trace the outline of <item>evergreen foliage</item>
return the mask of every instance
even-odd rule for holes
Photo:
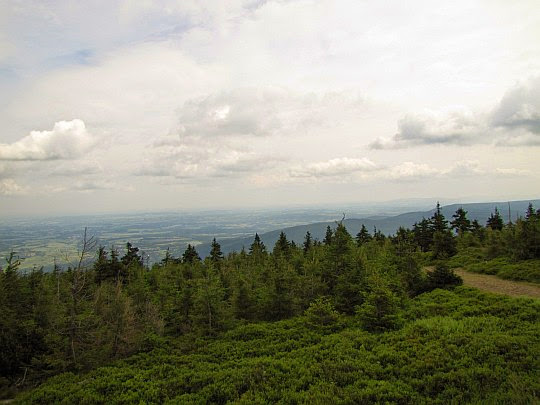
[[[540,307],[538,301],[506,298],[481,293],[461,287],[453,291],[438,290],[415,298],[406,310],[402,311],[400,329],[375,334],[360,330],[354,317],[348,318],[332,327],[315,327],[302,317],[277,322],[240,325],[217,338],[213,337],[195,339],[190,335],[177,338],[169,345],[135,355],[84,375],[66,373],[53,378],[43,385],[19,397],[21,403],[348,403],[388,403],[411,404],[486,403],[517,404],[537,403],[540,398],[540,369],[537,355],[540,351]]]
[[[494,211],[487,220],[487,222],[486,226],[490,228],[495,231],[500,231],[503,229],[504,223],[501,215],[496,207]]]
[[[198,253],[197,252],[195,247],[190,244],[188,244],[182,256],[182,261],[183,263],[192,264],[201,261],[201,259]]]
[[[361,229],[356,236],[356,242],[358,246],[361,246],[370,241],[372,238],[364,224],[362,224]]]
[[[303,246],[303,253],[306,254],[309,252],[313,245],[313,241],[311,235],[312,234],[308,231],[307,231],[304,239]]]
[[[93,264],[88,261],[93,239],[84,237],[82,255],[65,268],[58,266],[49,274],[35,268],[34,272],[20,273],[20,260],[14,253],[7,257],[0,279],[0,390],[7,398],[20,389],[31,388],[62,372],[21,400],[40,402],[163,402],[167,400],[204,402],[265,401],[319,402],[337,395],[345,402],[380,401],[414,402],[501,401],[533,402],[538,399],[538,326],[538,304],[488,297],[459,287],[455,292],[425,291],[454,288],[462,282],[448,266],[495,274],[504,277],[540,282],[540,213],[530,205],[526,216],[497,230],[474,223],[469,227],[454,227],[467,215],[456,212],[452,226],[459,231],[455,238],[438,207],[433,217],[388,237],[376,230],[371,238],[363,226],[354,240],[341,221],[321,245],[307,234],[303,246],[293,245],[283,232],[269,254],[257,233],[249,250],[224,256],[215,239],[210,256],[203,261],[191,244],[177,260],[168,250],[162,262],[146,267],[137,248],[127,243],[125,252],[98,247]],[[489,349],[489,358],[475,357],[483,340]],[[493,323],[480,319],[486,316],[497,317],[497,325],[505,324],[505,329],[493,329]],[[113,366],[92,371],[117,359],[128,359]],[[425,273],[421,267],[436,263],[434,271]],[[435,378],[433,369],[448,370]],[[297,386],[291,374],[305,380]],[[329,391],[328,381],[341,381]],[[351,338],[356,343],[354,356],[350,350]],[[176,349],[181,350],[169,361],[167,356]],[[312,368],[305,366],[307,359],[315,361]],[[428,355],[438,363],[425,364]],[[488,377],[494,385],[479,384]],[[201,359],[208,355],[214,356],[210,363]],[[509,352],[517,360],[508,363]],[[80,374],[90,372],[90,380]],[[499,368],[491,374],[493,363]]]
[[[216,238],[213,238],[211,245],[210,258],[214,263],[218,263],[220,261],[224,258],[223,254],[221,250],[221,246],[216,240]]]
[[[467,216],[467,212],[461,207],[456,210],[456,212],[452,217],[453,219],[450,224],[452,229],[454,229],[458,235],[462,235],[471,230],[471,223]]]

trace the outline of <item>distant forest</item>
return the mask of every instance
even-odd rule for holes
[[[399,228],[394,235],[385,235],[376,229],[371,232],[363,225],[354,236],[339,221],[334,229],[328,227],[324,240],[314,240],[308,231],[302,245],[289,241],[283,231],[274,246],[265,246],[257,233],[248,249],[223,255],[219,241],[213,240],[210,254],[202,260],[194,246],[190,245],[182,252],[169,251],[161,262],[148,267],[136,246],[128,242],[124,251],[97,246],[93,237],[84,232],[77,264],[64,268],[57,265],[51,273],[38,268],[28,272],[19,271],[21,261],[14,251],[7,257],[0,273],[0,391],[5,399],[33,388],[59,374],[73,378],[116,360],[166,347],[177,339],[208,339],[217,343],[229,332],[252,324],[301,318],[314,328],[333,328],[340,319],[353,320],[360,330],[374,335],[401,330],[408,321],[407,314],[418,298],[436,289],[451,289],[463,282],[451,269],[458,267],[536,283],[540,283],[540,211],[530,205],[524,217],[506,224],[497,209],[492,213],[485,226],[468,219],[466,210],[459,208],[451,218],[445,218],[438,203],[434,215],[415,223],[412,229]],[[61,398],[61,391],[48,397],[43,392],[25,398],[29,401],[58,402]],[[472,388],[465,385],[460,389],[485,390],[478,378]],[[228,400],[241,398],[239,392],[223,397]],[[107,400],[107,395],[102,392],[96,402]],[[528,400],[537,398],[537,392],[528,393]],[[435,398],[438,392],[420,394]],[[539,377],[536,368],[530,378]],[[515,376],[529,375],[522,370]],[[532,348],[538,348],[537,340]]]

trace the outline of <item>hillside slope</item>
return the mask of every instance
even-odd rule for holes
[[[432,216],[435,209],[427,211],[409,212],[394,216],[381,218],[375,217],[356,219],[344,219],[344,224],[351,235],[357,235],[363,223],[371,233],[375,227],[385,234],[393,234],[401,226],[410,228],[415,223]],[[312,237],[319,240],[323,240],[328,225],[335,230],[336,222],[329,221],[296,226],[279,229],[258,235],[268,248],[272,248],[278,238],[281,231],[285,232],[287,238],[298,244],[302,243],[307,231],[311,232]],[[463,207],[468,213],[468,218],[472,220],[477,219],[481,224],[485,224],[488,217],[497,206],[506,222],[508,218],[508,202],[491,202],[487,203],[452,204],[442,207],[442,213],[449,220],[459,207]],[[240,251],[243,247],[247,250],[253,241],[253,236],[219,240],[223,252],[228,253],[234,251]],[[510,201],[510,209],[513,220],[518,216],[523,216],[530,201],[536,206],[540,206],[540,200]],[[198,252],[203,256],[209,255],[210,244],[206,243],[197,246]]]
[[[187,336],[148,353],[142,353],[83,375],[68,373],[54,377],[40,387],[19,397],[16,403],[239,403],[243,404],[284,403],[308,404],[315,403],[390,403],[413,404],[482,403],[537,403],[540,393],[539,357],[540,345],[540,301],[497,296],[459,287],[454,292],[438,290],[416,297],[403,315],[404,326],[399,330],[376,334],[363,331],[354,318],[343,318],[332,325],[320,326],[311,324],[303,317],[272,323],[257,323],[240,326],[218,337],[193,339]]]

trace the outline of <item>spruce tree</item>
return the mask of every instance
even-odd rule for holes
[[[285,234],[282,230],[274,247],[273,252],[274,255],[282,255],[286,257],[289,257],[290,249],[290,243],[289,243]]]
[[[436,209],[433,215],[430,220],[432,228],[434,232],[443,232],[448,229],[448,222],[445,218],[441,211],[441,207],[439,202],[437,202]]]
[[[141,256],[139,254],[139,248],[137,247],[133,247],[131,243],[127,241],[126,248],[126,253],[121,259],[122,264],[127,267],[134,265],[142,266],[143,264],[143,260]]]
[[[430,225],[430,221],[424,218],[420,222],[413,225],[413,229],[414,239],[420,248],[423,253],[429,251],[430,247],[433,242],[433,231]]]
[[[486,226],[494,230],[496,230],[500,231],[503,229],[504,223],[502,218],[499,212],[497,207],[495,207],[494,213],[491,213],[490,216],[487,221]]]
[[[451,228],[455,230],[459,235],[463,235],[466,231],[467,232],[471,230],[471,223],[467,216],[467,212],[462,207],[458,208],[453,216],[453,220],[450,222]]]
[[[374,226],[374,230],[373,239],[377,241],[378,242],[383,242],[386,240],[386,236],[379,230]]]
[[[249,253],[250,255],[254,255],[266,253],[266,248],[264,244],[261,240],[258,234],[259,233],[256,233],[254,239],[254,240],[249,249]]]
[[[161,263],[162,266],[166,266],[171,263],[172,263],[174,259],[170,253],[170,252],[169,248],[167,248],[164,259],[162,259],[160,263]]]
[[[327,226],[325,236],[323,240],[323,244],[327,246],[331,245],[333,236],[333,234],[332,230],[330,226]]]
[[[306,254],[312,247],[313,243],[311,235],[309,231],[307,231],[304,239],[303,248],[303,253]]]
[[[195,247],[190,244],[189,243],[185,251],[182,256],[182,262],[192,264],[201,260],[201,259],[196,250]]]
[[[223,260],[224,257],[221,248],[220,244],[217,242],[215,238],[214,237],[211,245],[210,258],[214,263],[220,262],[219,261]]]
[[[364,224],[362,224],[361,229],[357,235],[356,236],[356,240],[357,246],[361,246],[366,243],[370,241],[372,238]]]
[[[99,246],[97,254],[97,258],[93,265],[94,273],[95,271],[95,281],[98,285],[105,280],[110,279],[114,279],[115,275],[111,270],[108,259],[108,253],[103,246]]]

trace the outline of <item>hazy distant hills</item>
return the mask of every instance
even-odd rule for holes
[[[536,208],[540,208],[540,200],[524,200],[522,201],[477,203],[453,204],[442,207],[442,211],[447,220],[451,220],[452,216],[459,207],[463,207],[467,211],[469,220],[477,219],[483,226],[487,219],[497,206],[505,221],[508,221],[509,210],[514,221],[519,216],[523,216],[530,201]],[[374,227],[386,234],[394,234],[400,226],[411,228],[415,223],[432,216],[436,207],[430,210],[405,213],[399,215],[386,217],[377,216],[358,219],[352,218],[343,220],[344,225],[353,236],[357,234],[363,223],[372,234]],[[298,244],[303,242],[306,232],[309,231],[314,239],[323,240],[327,226],[336,227],[336,222],[320,222],[283,228],[268,232],[259,235],[267,248],[272,249],[281,231],[285,232],[287,238]],[[235,251],[240,251],[243,246],[247,250],[253,241],[253,236],[247,237],[218,240],[224,253]],[[202,257],[208,255],[211,244],[205,243],[196,247]]]

